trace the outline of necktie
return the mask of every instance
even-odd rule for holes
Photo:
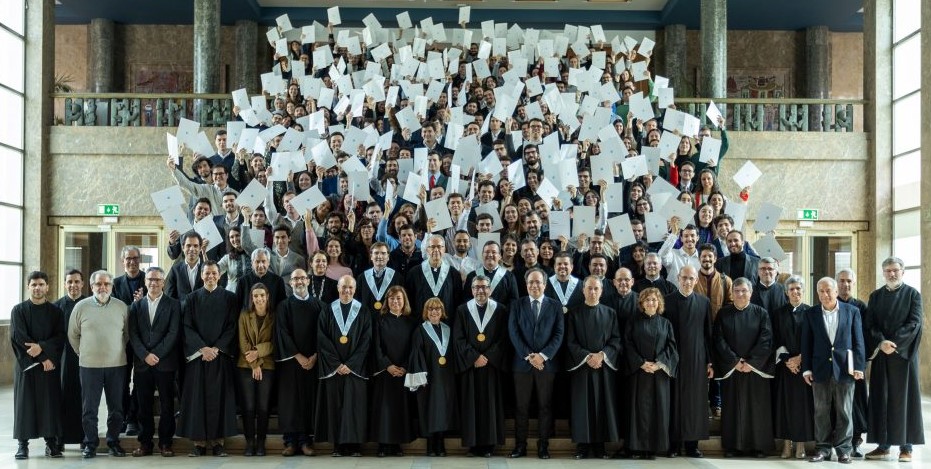
[[[540,315],[539,300],[533,300],[532,303],[532,311],[536,320],[538,320]]]
[[[430,189],[433,189],[435,186],[436,179],[435,175],[431,174],[429,182],[430,184]]]

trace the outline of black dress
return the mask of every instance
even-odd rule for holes
[[[789,370],[785,363],[789,358],[800,356],[801,351],[800,346],[802,324],[809,306],[803,303],[794,308],[790,303],[775,310],[772,318],[775,354],[777,361],[775,375],[775,385],[773,398],[775,411],[774,422],[774,434],[776,438],[799,442],[815,440],[813,419],[814,411],[812,388],[804,380],[801,370],[796,374]]]
[[[419,323],[410,316],[396,316],[390,312],[378,315],[375,321],[373,347],[375,356],[372,380],[373,384],[370,429],[371,440],[384,444],[399,444],[411,442],[415,437],[412,423],[413,411],[413,400],[411,394],[404,386],[404,376],[394,377],[387,370],[387,366],[394,365],[408,370],[411,347],[411,335]]]
[[[84,434],[81,424],[82,418],[82,398],[79,371],[79,358],[70,344],[66,343],[62,347],[63,351],[59,368],[61,379],[61,421],[62,431],[60,436],[59,444],[79,444],[83,442]],[[71,314],[76,303],[87,297],[82,295],[77,300],[73,300],[66,295],[54,303],[63,311],[63,330],[66,330]]]
[[[630,419],[628,425],[627,449],[632,451],[663,452],[669,450],[669,427],[671,406],[670,379],[675,376],[679,359],[672,327],[667,319],[657,314],[649,316],[641,312],[628,322],[624,337],[625,368],[629,378],[629,397]],[[648,373],[640,368],[647,360],[666,367],[653,373]]]
[[[410,367],[404,384],[417,393],[418,418],[421,436],[427,436],[435,433],[455,430],[458,425],[458,401],[456,397],[454,357],[454,348],[452,344],[452,334],[448,325],[441,323],[437,327],[425,321],[412,333]],[[428,327],[441,341],[444,336],[448,337],[449,343],[444,354],[438,348],[427,329]]]
[[[318,353],[317,340],[318,317],[325,306],[313,297],[303,301],[292,295],[279,305],[276,313],[277,341],[278,356],[281,362],[276,365],[276,374],[278,378],[278,423],[280,431],[287,434],[292,433],[307,435],[314,434],[314,415],[318,382],[318,365],[306,371],[294,357],[299,353],[308,358]]]
[[[11,340],[15,358],[13,370],[14,391],[13,434],[14,439],[25,440],[42,437],[49,438],[57,437],[61,432],[60,416],[61,394],[60,374],[55,370],[45,371],[42,362],[49,360],[58,368],[65,339],[65,331],[63,327],[62,312],[55,304],[48,302],[36,305],[30,299],[13,307],[11,314]],[[35,357],[28,355],[26,343],[36,343],[42,348],[42,352]]]

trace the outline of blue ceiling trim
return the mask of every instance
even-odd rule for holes
[[[701,0],[669,0],[661,11],[578,10],[535,10],[531,8],[499,9],[473,8],[471,26],[476,29],[481,21],[492,19],[500,22],[517,23],[524,27],[562,29],[565,24],[603,24],[606,29],[657,30],[668,24],[683,24],[690,29],[699,29]],[[863,31],[863,16],[857,12],[865,0],[788,0],[772,1],[741,0],[728,2],[728,28],[732,30],[798,30],[817,25],[825,25],[835,31]],[[62,0],[62,4],[55,7],[56,21],[60,24],[88,24],[92,18],[107,18],[123,24],[191,24],[193,20],[193,8],[191,0],[166,0],[139,2],[127,2],[123,0]],[[302,24],[316,19],[322,22],[326,18],[325,7],[287,8],[262,7],[257,0],[221,0],[221,22],[228,25],[240,20],[252,20],[269,25],[274,23],[274,18],[287,12],[295,23]],[[341,15],[348,25],[361,25],[361,19],[373,12],[387,26],[394,26],[394,16],[405,9],[385,8],[341,8]],[[408,9],[415,23],[428,16],[453,28],[459,16],[455,8]]]

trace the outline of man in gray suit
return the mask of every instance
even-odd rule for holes
[[[815,413],[814,417],[816,452],[808,461],[821,462],[830,459],[832,447],[836,451],[839,463],[851,464],[853,428],[852,417],[854,381],[863,379],[865,366],[865,351],[860,311],[854,306],[838,301],[838,290],[836,281],[830,277],[824,277],[816,284],[820,304],[809,308],[802,326],[801,350],[804,381],[813,387]],[[832,411],[836,417],[832,428]]]

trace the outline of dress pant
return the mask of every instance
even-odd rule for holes
[[[514,381],[516,400],[515,436],[517,445],[526,445],[529,429],[529,410],[533,391],[536,390],[538,411],[539,438],[546,441],[551,435],[553,430],[552,397],[555,373],[533,369],[529,372],[514,372]]]
[[[275,380],[274,371],[262,369],[262,381],[253,380],[251,368],[237,368],[241,402],[241,410],[243,422],[243,432],[246,439],[250,440],[254,438],[265,438],[268,432],[269,420],[269,409]]]
[[[709,403],[710,407],[722,408],[721,385],[720,381],[713,379],[709,379],[708,394]]]
[[[134,361],[135,357],[132,348],[128,345],[126,350],[127,360],[126,371],[124,377],[123,386],[124,419],[124,423],[137,423],[137,404],[135,396],[136,388],[135,384],[131,389],[131,383],[134,379]]]
[[[833,447],[839,455],[850,455],[852,451],[852,440],[853,434],[852,411],[854,388],[854,381],[838,382],[833,377],[826,382],[812,382],[814,402],[814,430],[816,442],[816,449],[820,454],[829,455]],[[832,413],[833,411],[834,422],[832,428]]]
[[[99,442],[98,429],[98,412],[102,392],[105,396],[108,411],[106,440],[108,444],[119,442],[119,436],[123,420],[123,386],[126,370],[125,366],[98,368],[91,368],[81,367],[79,371],[82,389],[82,425],[84,432],[84,444],[90,447],[96,448]]]
[[[140,444],[149,448],[153,448],[153,437],[155,432],[153,411],[154,403],[154,395],[157,389],[159,396],[160,416],[158,429],[159,447],[171,447],[176,428],[174,398],[175,400],[175,371],[160,371],[152,367],[145,367],[137,366],[135,369],[133,393],[137,400],[137,415],[140,428],[138,439]]]

